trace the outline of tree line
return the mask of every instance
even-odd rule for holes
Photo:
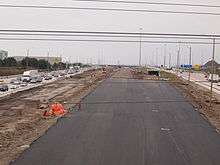
[[[85,66],[81,63],[67,64],[62,62],[56,63],[55,63],[52,65],[47,61],[43,59],[39,59],[39,60],[35,58],[25,57],[22,61],[18,61],[14,58],[13,57],[9,57],[2,60],[0,58],[0,67],[15,67],[28,68],[32,68],[46,70],[44,69],[53,70],[61,70],[65,69],[70,66]]]

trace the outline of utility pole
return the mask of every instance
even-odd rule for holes
[[[156,48],[156,66],[158,66],[158,48]]]
[[[166,47],[167,45],[165,43],[164,48],[164,69],[166,66]]]
[[[210,110],[212,107],[212,103],[213,89],[213,81],[214,67],[215,53],[215,38],[213,38],[213,48],[212,57],[212,61],[211,76],[211,81],[210,96]]]
[[[179,67],[180,69],[180,44],[177,52],[177,65],[176,63],[177,74],[178,76]]]
[[[47,69],[49,73],[49,50],[47,53]]]
[[[190,67],[188,71],[189,71],[188,74],[188,84],[190,82],[191,76],[191,69],[192,59],[191,61],[192,57],[192,49],[190,45],[189,50],[190,50],[189,57],[189,67]]]
[[[141,62],[142,58],[141,60],[142,56],[142,28],[138,29],[140,30],[140,36],[139,49],[139,66],[141,66]]]
[[[165,69],[166,63],[166,56],[164,54],[164,65],[163,63],[164,67]]]
[[[29,64],[28,63],[29,52],[29,49],[27,49],[26,56],[26,67],[27,69]]]
[[[171,68],[171,53],[169,53],[169,68]]]

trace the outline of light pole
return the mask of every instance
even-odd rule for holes
[[[169,68],[171,68],[171,53],[169,53]]]
[[[141,60],[142,56],[142,28],[138,29],[140,30],[140,36],[139,49],[139,66],[141,66],[141,62],[142,58]]]
[[[158,48],[156,48],[156,66],[160,66],[158,64]]]
[[[190,50],[189,55],[189,67],[188,78],[188,82],[190,82],[191,74],[191,69],[192,59],[191,61],[192,57],[192,49],[190,45],[189,48],[189,52]]]
[[[28,62],[29,58],[28,60],[29,54],[29,49],[27,49],[26,60],[26,68],[28,68],[29,63]]]
[[[179,71],[180,65],[180,43],[179,41],[179,45],[177,53],[177,62],[176,66],[177,74],[177,76]]]
[[[212,52],[213,50],[212,54],[212,58],[211,71],[211,80],[210,95],[210,110],[212,107],[212,102],[213,88],[213,80],[214,74],[213,76],[214,72],[214,67],[215,53],[215,38],[213,38],[213,48]]]
[[[166,47],[167,45],[165,43],[164,48],[164,69],[166,66]]]

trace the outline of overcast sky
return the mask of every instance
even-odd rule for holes
[[[220,34],[220,16],[200,15],[167,14],[155,13],[122,12],[104,11],[70,10],[38,9],[16,8],[0,8],[0,29],[23,29],[46,30],[68,30],[91,31],[109,31],[138,32],[141,27],[143,32],[168,33],[184,33],[207,34]],[[25,55],[28,48],[30,51],[30,56],[45,56],[49,50],[51,56],[62,56],[66,60],[71,60],[71,62],[90,62],[97,63],[99,61],[103,63],[115,64],[119,62],[121,64],[138,64],[139,48],[139,43],[112,43],[90,42],[63,42],[41,41],[0,41],[0,49],[8,50],[10,56],[16,56]],[[142,9],[161,10],[191,11],[216,12],[220,13],[220,8],[176,7],[149,5],[127,5],[103,3],[76,2],[69,0],[64,0],[60,1],[56,0],[36,0],[32,2],[29,0],[24,1],[10,0],[5,1],[1,0],[0,4],[34,5],[72,6],[79,7],[94,7],[117,8]],[[168,63],[168,54],[171,54],[172,60],[172,64],[176,64],[177,44],[156,44],[142,43],[142,63],[155,64],[162,64],[166,46],[167,65]],[[193,63],[203,63],[211,58],[212,47],[209,45],[192,45]],[[168,2],[189,3],[198,4],[200,3],[214,5],[220,5],[219,0],[170,0],[147,0],[153,2]],[[181,44],[181,63],[187,63],[189,51],[188,45]],[[220,47],[216,46],[216,59],[220,63]],[[39,35],[34,38],[42,38]]]

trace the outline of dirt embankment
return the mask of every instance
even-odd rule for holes
[[[0,67],[0,76],[5,76],[16,75],[21,74],[26,70],[24,68],[14,67]]]
[[[8,164],[12,160],[19,156],[32,142],[41,136],[54,124],[55,124],[58,118],[54,117],[44,118],[42,113],[46,110],[49,110],[49,105],[57,101],[61,103],[65,106],[65,110],[75,106],[75,103],[79,102],[79,101],[98,85],[102,80],[106,79],[109,75],[113,73],[113,70],[110,68],[104,73],[100,70],[87,71],[82,74],[74,76],[74,77],[61,80],[36,88],[18,93],[4,99],[0,100],[0,165]]]

